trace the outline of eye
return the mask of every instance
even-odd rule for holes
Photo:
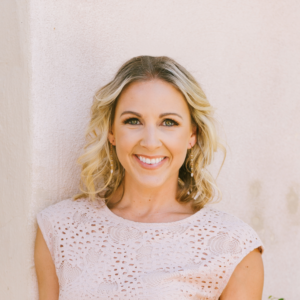
[[[136,118],[131,118],[126,120],[125,120],[124,124],[136,125],[140,125],[140,121]]]
[[[169,127],[178,125],[178,123],[171,119],[166,119],[163,121],[163,125]]]

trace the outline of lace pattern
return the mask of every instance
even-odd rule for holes
[[[259,247],[263,251],[263,244],[253,229],[238,218],[210,207],[206,207],[188,218],[179,221],[167,223],[141,223],[123,219],[114,214],[101,202],[91,202],[86,199],[80,199],[76,201],[69,199],[60,202],[45,209],[37,215],[37,220],[54,262],[60,286],[60,300],[89,300],[120,299],[153,300],[186,299],[217,300],[220,296],[237,264],[252,250]]]

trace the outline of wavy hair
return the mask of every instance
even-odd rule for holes
[[[171,58],[164,56],[157,57],[147,56],[139,56],[131,59],[121,66],[113,80],[96,92],[91,109],[91,119],[86,133],[87,143],[84,149],[84,153],[79,157],[78,162],[81,166],[81,180],[80,187],[81,193],[75,196],[74,200],[84,197],[88,197],[93,200],[97,198],[104,198],[107,205],[111,197],[121,184],[124,177],[125,171],[118,159],[115,148],[109,146],[108,134],[113,123],[115,110],[118,99],[125,86],[137,81],[145,81],[155,79],[159,79],[169,83],[181,91],[187,102],[191,115],[192,123],[197,126],[197,141],[193,148],[187,151],[185,160],[179,171],[177,201],[182,202],[192,201],[192,206],[195,211],[199,210],[216,196],[216,190],[220,200],[221,193],[207,167],[213,160],[215,152],[220,148],[224,153],[224,158],[219,173],[223,165],[226,155],[226,149],[219,141],[216,129],[216,124],[213,114],[214,110],[208,101],[201,87],[192,75],[183,67]],[[193,178],[191,177],[191,150],[193,154],[194,162]],[[113,161],[113,173],[111,173],[110,155]]]

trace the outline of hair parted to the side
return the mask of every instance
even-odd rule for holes
[[[121,66],[113,80],[96,92],[91,109],[91,120],[86,134],[87,144],[83,155],[79,157],[78,162],[82,166],[80,188],[82,193],[76,195],[74,199],[88,197],[93,200],[99,197],[105,198],[106,204],[122,182],[125,172],[117,157],[115,147],[109,145],[108,134],[114,120],[115,108],[119,97],[124,87],[133,82],[159,79],[168,82],[181,91],[185,98],[189,107],[192,121],[197,127],[197,141],[193,148],[187,151],[186,159],[179,171],[177,200],[181,202],[192,201],[194,210],[198,210],[215,197],[216,191],[220,199],[221,193],[217,186],[213,177],[206,168],[213,160],[215,152],[220,148],[224,153],[223,165],[226,155],[226,149],[219,141],[216,130],[216,125],[213,115],[213,110],[200,86],[194,78],[186,69],[169,57],[138,56],[131,59]],[[191,177],[191,169],[190,150],[193,154],[194,164],[193,177]],[[110,155],[112,155],[114,170],[111,174]]]

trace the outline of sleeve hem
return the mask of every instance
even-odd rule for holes
[[[226,275],[226,279],[224,281],[221,285],[219,292],[217,295],[217,299],[219,299],[219,298],[227,285],[236,267],[243,259],[246,256],[252,251],[258,248],[261,254],[265,253],[264,252],[264,246],[261,241],[257,241],[257,243],[255,243],[242,254],[235,262],[229,273]]]
[[[53,262],[55,262],[54,259],[52,251],[51,243],[48,239],[48,236],[45,228],[43,219],[41,213],[38,213],[37,216],[37,223],[42,233],[44,239],[51,255]]]

